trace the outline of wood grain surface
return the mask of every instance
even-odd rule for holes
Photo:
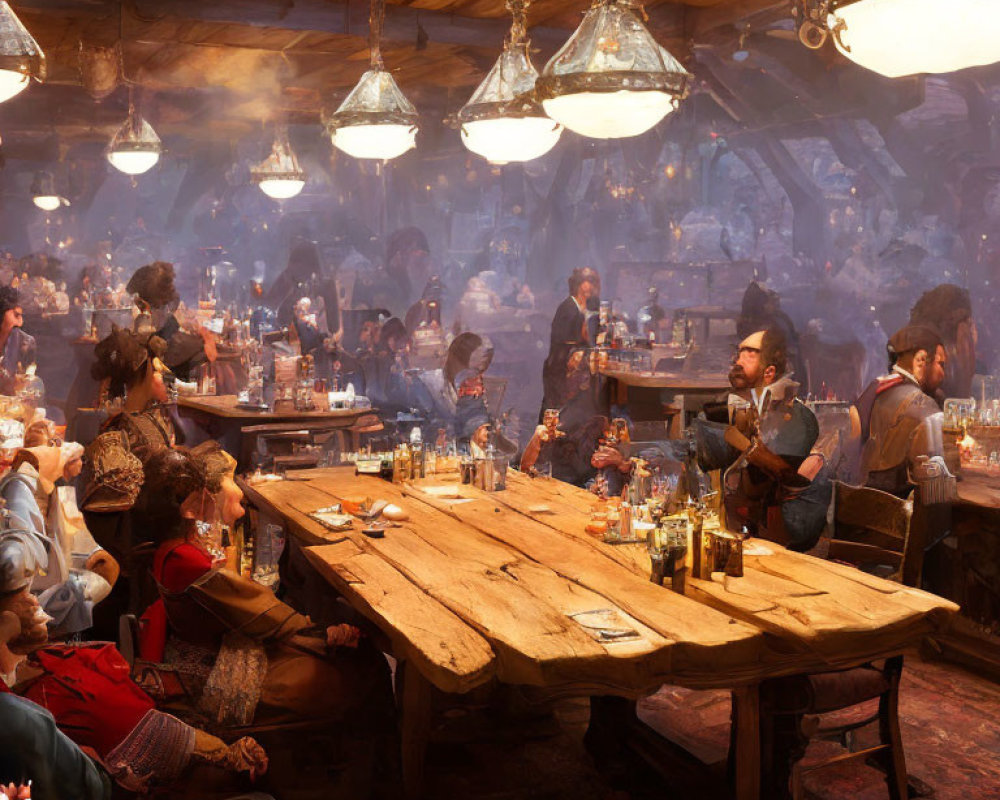
[[[411,653],[419,669],[434,685],[467,688],[494,675],[502,681],[547,686],[577,684],[638,695],[666,682],[698,687],[745,685],[769,676],[856,664],[918,645],[925,634],[944,629],[957,606],[941,598],[767,543],[768,555],[747,555],[744,578],[727,578],[718,572],[711,581],[689,580],[687,597],[649,582],[650,559],[643,545],[608,545],[584,531],[595,498],[587,492],[554,480],[509,473],[506,491],[487,494],[443,476],[401,486],[334,468],[292,474],[304,478],[250,487],[251,500],[285,517],[291,532],[311,546],[309,558],[353,604]],[[410,518],[380,539],[368,539],[359,528],[332,535],[307,515],[309,511],[342,500],[357,500],[385,498],[405,509]],[[612,614],[613,628],[634,632],[628,640],[603,641],[580,614],[597,610]],[[486,642],[495,660],[486,659],[479,641]],[[432,487],[448,487],[445,497]]]

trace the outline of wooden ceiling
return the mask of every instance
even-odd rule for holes
[[[277,118],[304,123],[317,123],[323,110],[333,110],[368,65],[368,4],[363,0],[15,0],[10,4],[41,46],[48,59],[48,79],[0,108],[0,131],[7,143],[46,132],[58,136],[61,148],[84,141],[105,142],[123,118],[130,84],[141,109],[161,135],[199,139],[236,137],[260,129],[261,122]],[[383,57],[402,87],[423,112],[441,115],[457,109],[496,59],[510,22],[503,0],[388,0],[383,39]],[[693,68],[694,47],[732,47],[747,22],[763,27],[790,18],[790,0],[647,0],[648,25],[658,40]],[[538,0],[528,9],[535,64],[540,68],[578,25],[587,0]],[[120,54],[120,87],[99,103],[85,90],[81,74],[81,52],[92,48],[115,48]]]

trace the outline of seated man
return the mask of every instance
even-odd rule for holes
[[[731,530],[745,529],[751,534],[776,541],[798,551],[814,547],[825,525],[832,489],[830,473],[822,453],[814,450],[819,431],[814,414],[796,398],[798,385],[787,371],[786,346],[782,332],[770,329],[751,334],[740,343],[728,377],[735,393],[729,397],[727,422],[694,421],[700,466],[706,470],[723,469],[726,526]]]
[[[36,800],[63,798],[75,800],[105,800],[111,797],[111,784],[99,766],[59,730],[52,715],[37,704],[11,693],[5,680],[0,680],[0,770],[0,783],[31,781],[31,789]],[[22,601],[15,590],[0,597],[0,607],[5,609],[0,614],[0,671],[6,675],[16,668],[18,657],[13,653],[25,638],[23,625],[18,612],[10,609]]]
[[[585,350],[576,350],[569,357],[566,368],[567,373],[564,386],[568,401],[559,411],[557,425],[551,409],[543,411],[543,419],[550,420],[549,424],[540,424],[522,453],[520,468],[522,472],[532,472],[537,462],[551,468],[551,477],[582,487],[595,478],[598,469],[628,465],[607,451],[599,451],[600,443],[608,427],[608,418],[602,414],[593,394],[592,377],[589,371]]]
[[[906,498],[916,486],[912,478],[921,473],[922,461],[936,460],[943,468],[942,414],[933,396],[944,380],[947,360],[944,345],[937,331],[926,326],[908,325],[893,335],[888,344],[890,372],[872,382],[859,397],[856,406],[861,432],[860,439],[861,453],[860,476],[861,484]]]

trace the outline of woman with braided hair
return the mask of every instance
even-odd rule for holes
[[[110,335],[96,345],[92,377],[105,385],[108,398],[124,397],[122,410],[104,422],[100,435],[86,448],[81,482],[83,487],[80,505],[88,527],[95,540],[115,558],[122,567],[122,578],[109,599],[100,609],[100,617],[111,615],[110,619],[94,618],[103,635],[117,631],[117,617],[128,610],[139,611],[155,598],[155,588],[149,579],[144,544],[150,542],[144,519],[144,467],[154,455],[173,446],[177,440],[176,428],[165,407],[167,393],[163,378],[169,371],[160,359],[165,349],[165,343],[156,336],[142,337],[128,330],[115,327]]]

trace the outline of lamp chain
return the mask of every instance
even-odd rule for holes
[[[649,22],[649,17],[641,0],[594,0],[592,7],[598,7],[604,5],[612,6],[613,5],[618,5],[638,12],[644,22]]]
[[[369,32],[370,64],[372,70],[382,71],[384,67],[380,46],[384,22],[385,10],[385,0],[371,0],[370,7]]]
[[[528,38],[527,31],[527,11],[530,4],[530,0],[507,0],[506,7],[512,16],[512,22],[509,39],[509,46],[515,46],[525,44]]]

